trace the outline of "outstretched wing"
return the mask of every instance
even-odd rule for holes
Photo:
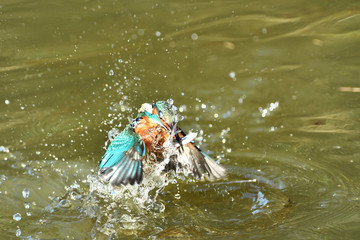
[[[142,160],[145,155],[145,146],[142,140],[138,134],[134,133],[130,127],[126,127],[112,142],[109,146],[101,161],[99,165],[99,171],[98,173],[101,178],[115,186],[119,186],[121,184],[125,185],[129,183],[133,185],[135,182],[139,184],[143,178],[143,173]]]
[[[184,145],[182,154],[184,154],[185,155],[189,165],[193,168],[192,169],[193,174],[197,177],[201,177],[203,173],[204,175],[211,180],[219,179],[225,177],[226,175],[226,171],[222,166],[218,164],[207,155],[198,148],[191,143],[189,143]]]
[[[202,175],[205,175],[208,179],[213,180],[222,178],[226,176],[226,172],[225,168],[218,164],[206,154],[193,144],[194,143],[189,142],[193,137],[186,138],[191,134],[187,135],[179,128],[177,128],[178,134],[175,135],[176,141],[180,144],[179,150],[179,154],[180,154],[177,158],[173,158],[167,167],[168,169],[172,169],[181,168],[184,170],[192,172],[195,177],[201,178]]]

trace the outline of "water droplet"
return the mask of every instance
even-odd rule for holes
[[[10,104],[10,101],[6,99],[5,102],[5,104],[8,104],[6,105]]]
[[[145,31],[143,29],[139,29],[138,32],[139,35],[142,36],[144,35]]]
[[[176,106],[172,105],[172,110],[176,112],[178,109]]]
[[[114,75],[114,71],[112,70],[110,70],[109,73],[110,76],[113,76]]]
[[[156,31],[155,34],[158,38],[159,37],[161,36],[161,32],[160,31]]]
[[[113,141],[114,140],[116,136],[120,134],[120,131],[118,129],[115,128],[111,129],[108,133],[108,137],[110,141]]]
[[[30,194],[30,190],[26,188],[25,189],[24,188],[22,192],[23,198],[28,198]]]
[[[65,199],[64,199],[60,201],[58,205],[60,207],[64,208],[68,208],[72,206],[71,202]]]
[[[22,232],[21,233],[21,229],[20,228],[16,230],[16,237],[20,237]]]
[[[20,221],[21,219],[22,218],[20,213],[17,213],[13,215],[13,219],[16,221]]]
[[[195,33],[194,32],[191,36],[191,37],[193,40],[197,40],[198,39],[198,35]]]
[[[235,78],[236,76],[235,72],[230,72],[229,75],[230,78]]]
[[[171,98],[166,101],[171,105],[174,103],[173,98],[172,100]]]
[[[178,193],[174,195],[175,200],[176,199],[180,199],[181,197],[182,196]]]
[[[9,153],[9,149],[3,146],[0,146],[0,154],[1,152],[8,153]]]
[[[24,205],[25,209],[29,209],[30,207],[30,203],[26,202]]]

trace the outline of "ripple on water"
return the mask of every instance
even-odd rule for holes
[[[351,188],[347,178],[341,173],[313,161],[275,153],[262,154],[241,152],[235,157],[240,157],[247,165],[237,169],[229,169],[230,173],[228,179],[216,182],[198,181],[175,172],[163,173],[163,166],[158,168],[152,177],[144,179],[143,183],[139,185],[116,188],[104,183],[95,175],[87,175],[88,171],[84,171],[79,177],[87,178],[86,182],[75,181],[70,184],[64,182],[66,186],[64,195],[60,189],[51,197],[51,201],[38,221],[42,227],[40,236],[66,237],[60,229],[67,229],[71,224],[73,232],[85,228],[89,231],[81,235],[72,234],[81,238],[90,233],[91,237],[100,237],[104,235],[116,237],[131,236],[143,237],[147,236],[168,237],[199,237],[224,231],[224,236],[245,236],[261,229],[269,230],[266,234],[273,234],[272,229],[277,225],[298,226],[297,231],[320,232],[321,228],[329,231],[337,227],[336,220],[354,210],[354,205],[345,202]],[[73,172],[56,172],[57,168],[77,170],[60,161],[55,161],[49,165],[60,178],[68,178]],[[25,200],[29,197],[30,189],[22,187],[19,192]],[[31,188],[31,198],[36,197],[36,191]],[[325,220],[330,221],[329,225],[320,224]],[[330,187],[332,195],[328,196]],[[24,233],[26,229],[21,226]],[[308,216],[305,212],[311,212]],[[237,155],[236,151],[231,154]]]
[[[288,214],[284,221],[278,221],[278,224],[286,223],[289,231],[292,231],[293,236],[303,236],[304,232],[321,235],[325,231],[334,233],[356,208],[356,202],[349,199],[356,187],[344,174],[340,169],[336,169],[331,163],[317,162],[315,158],[311,160],[286,154],[272,153],[262,154],[241,152],[238,157],[251,159],[252,165],[247,168],[238,169],[239,174],[251,178],[257,179],[259,183],[264,183],[269,185],[268,190],[273,191],[271,188],[280,190],[280,192],[289,197],[289,207],[287,207]]]

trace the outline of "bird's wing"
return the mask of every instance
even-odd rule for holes
[[[177,128],[178,134],[175,135],[176,140],[180,145],[179,151],[181,155],[177,157],[178,163],[170,163],[170,169],[174,169],[175,165],[180,168],[184,168],[188,171],[191,171],[195,176],[200,178],[203,174],[210,180],[218,179],[222,178],[226,176],[226,172],[225,168],[218,164],[205,153],[193,144],[189,141],[197,136],[191,133],[187,135],[179,128]]]
[[[144,158],[145,154],[145,146],[141,138],[138,134],[134,133],[130,127],[126,127],[110,144],[99,165],[100,169],[98,173],[100,177],[106,181],[109,181],[112,185],[117,186],[121,184],[125,185],[129,183],[132,185],[136,182],[138,184],[142,181],[143,175],[142,159]]]
[[[188,143],[183,146],[183,152],[180,154],[183,154],[187,160],[187,163],[195,176],[200,177],[204,174],[208,179],[213,180],[222,178],[226,176],[226,172],[225,168],[218,164],[206,154],[203,152],[198,148],[191,143]]]

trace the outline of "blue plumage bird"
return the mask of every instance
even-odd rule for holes
[[[115,186],[130,184],[141,183],[144,173],[143,164],[156,164],[164,159],[164,153],[169,149],[173,150],[168,164],[166,165],[165,170],[185,170],[192,173],[197,177],[201,177],[204,173],[210,180],[224,177],[226,173],[224,168],[216,163],[207,155],[190,142],[195,138],[194,134],[190,135],[186,135],[177,125],[180,117],[175,106],[172,105],[172,101],[159,101],[152,105],[147,103],[143,104],[139,111],[138,115],[110,144],[99,165],[99,175],[101,178]]]

